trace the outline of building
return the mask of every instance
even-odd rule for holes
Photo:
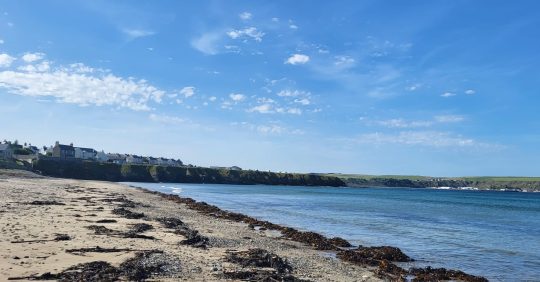
[[[110,162],[116,164],[120,164],[120,165],[125,163],[126,161],[127,156],[124,154],[120,154],[114,153],[116,154],[107,154],[108,162]]]
[[[65,159],[71,158],[75,158],[75,150],[73,146],[73,144],[67,145],[63,145],[56,141],[55,145],[53,148],[53,152],[52,156],[55,157]]]
[[[88,160],[92,160],[95,159],[97,153],[94,149],[90,148],[88,148],[74,147],[75,153],[75,158],[80,159]]]
[[[95,156],[95,159],[100,162],[108,162],[109,160],[108,154],[107,154],[102,150],[101,152],[97,152]]]
[[[139,156],[133,155],[128,155],[125,160],[127,162],[125,163],[134,164],[142,164],[143,162],[143,158]]]
[[[159,163],[159,159],[154,157],[147,157],[148,163],[148,164],[153,165],[158,165]]]
[[[11,144],[0,144],[0,158],[9,159],[11,159],[13,156],[13,151],[10,145]]]

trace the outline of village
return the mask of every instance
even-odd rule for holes
[[[173,159],[160,157],[142,156],[132,154],[106,153],[103,151],[98,151],[92,148],[77,147],[72,144],[67,145],[61,144],[57,141],[55,144],[48,147],[44,146],[40,148],[31,144],[20,144],[16,141],[13,142],[5,140],[0,144],[0,158],[5,159],[13,159],[30,163],[40,158],[51,158],[76,161],[94,161],[103,163],[128,164],[171,166],[184,166],[183,162],[179,159]]]
[[[179,159],[165,158],[161,157],[143,156],[133,154],[111,153],[105,153],[104,150],[98,151],[92,148],[76,147],[72,142],[68,145],[62,144],[57,140],[54,145],[39,147],[35,146],[30,143],[19,144],[18,140],[12,141],[3,140],[0,144],[0,159],[9,160],[16,160],[25,162],[29,164],[38,159],[50,159],[70,161],[93,161],[103,163],[112,163],[120,165],[126,164],[139,165],[151,165],[181,167],[196,167],[190,164],[185,164]],[[222,166],[210,166],[209,168],[213,169],[242,170],[242,168],[235,166],[226,167]]]

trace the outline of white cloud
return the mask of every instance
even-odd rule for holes
[[[246,111],[251,112],[256,112],[265,114],[268,113],[273,113],[273,106],[270,104],[266,103],[266,104],[259,105],[251,108]]]
[[[456,95],[455,93],[447,92],[444,93],[439,96],[446,98],[451,97]]]
[[[181,118],[173,116],[164,115],[150,114],[149,117],[150,120],[157,122],[168,124],[182,124],[188,121],[188,120]]]
[[[308,62],[309,62],[310,58],[309,56],[301,54],[294,54],[285,61],[285,64],[289,64],[293,65],[304,64]]]
[[[285,132],[286,131],[284,127],[277,125],[260,125],[256,127],[256,129],[259,133],[266,134],[281,134]]]
[[[147,30],[139,29],[122,29],[122,32],[132,39],[135,39],[143,37],[151,36],[155,34],[155,32]]]
[[[14,23],[10,22],[7,23],[8,27],[13,27],[14,25]]]
[[[217,97],[213,96],[212,96],[208,99],[212,102],[213,102],[217,100]]]
[[[227,32],[227,34],[230,38],[234,39],[245,38],[249,38],[253,39],[258,42],[261,42],[263,37],[264,37],[265,33],[262,32],[257,30],[257,28],[253,27],[246,27],[248,28],[238,30],[234,30]]]
[[[0,44],[4,44],[6,42],[2,39],[0,39]]]
[[[404,131],[397,134],[372,133],[360,135],[357,139],[357,142],[361,143],[380,144],[391,144],[414,145],[433,147],[468,147],[484,145],[472,139],[463,137],[459,135],[455,135],[447,132],[429,131]]]
[[[458,115],[438,115],[440,116],[435,116],[435,120],[440,123],[452,123],[461,122],[465,120],[466,119],[462,116]]]
[[[133,110],[150,110],[149,102],[160,103],[165,92],[151,85],[144,80],[138,80],[116,76],[108,71],[100,70],[87,71],[90,69],[82,64],[73,64],[68,66],[63,66],[53,69],[48,66],[41,69],[37,65],[30,71],[10,70],[0,71],[0,88],[7,89],[10,93],[24,96],[43,97],[54,97],[59,102],[76,104],[82,106],[95,105],[100,106],[105,105],[129,108]]]
[[[254,124],[247,122],[234,122],[230,125],[240,127],[248,129],[256,132],[263,135],[278,135],[285,134],[300,135],[305,133],[302,130],[289,128],[285,126],[278,124],[274,123],[266,124]]]
[[[418,83],[416,84],[411,85],[407,87],[406,86],[406,90],[410,91],[414,91],[418,89],[422,86],[422,85]]]
[[[239,102],[245,100],[246,96],[242,94],[233,93],[232,92],[229,96],[231,100],[236,101],[234,102]]]
[[[291,97],[306,96],[310,96],[311,93],[310,92],[295,90],[281,90],[277,95],[281,97]]]
[[[12,62],[16,60],[17,59],[7,54],[3,53],[4,54],[0,54],[0,67],[7,67],[11,66]]]
[[[38,64],[30,64],[18,67],[17,69],[20,70],[27,72],[45,72],[49,70],[50,68],[50,62],[46,61],[43,61]],[[79,71],[79,72],[83,73],[80,71]]]
[[[273,17],[271,20],[274,22],[279,22],[280,19],[276,17]]]
[[[287,108],[287,113],[291,114],[300,115],[302,114],[302,110],[297,108],[289,108],[288,110]]]
[[[311,103],[309,99],[305,98],[301,98],[303,99],[295,99],[294,102],[297,103],[298,103],[302,105],[310,105],[310,103]]]
[[[347,56],[335,56],[334,66],[335,65],[339,67],[349,67],[354,65],[355,63],[355,59],[351,57]]]
[[[190,43],[193,48],[207,55],[214,55],[218,53],[218,47],[222,37],[221,33],[215,32],[208,32],[210,33],[205,33],[203,34],[199,37],[192,39]]]
[[[430,121],[407,121],[403,119],[399,118],[397,119],[393,119],[378,121],[376,123],[383,126],[391,128],[409,128],[424,127],[428,127],[430,126],[434,123]]]
[[[188,86],[186,87],[185,87],[180,90],[180,94],[184,95],[185,98],[188,98],[196,94],[195,93],[196,88],[192,86]]]
[[[240,14],[239,15],[240,19],[245,20],[250,20],[252,18],[252,14],[249,12],[244,12]]]
[[[27,53],[22,56],[22,60],[28,63],[30,63],[43,59],[44,55],[43,53]]]
[[[290,24],[289,27],[290,29],[294,29],[294,30],[298,29],[298,26],[294,24]]]
[[[471,89],[469,89],[465,91],[465,94],[470,95],[472,95],[476,93],[476,91]]]
[[[462,116],[458,115],[439,115],[430,120],[406,120],[402,118],[397,118],[385,120],[373,121],[366,120],[367,124],[375,124],[390,128],[411,128],[430,127],[436,124],[447,123],[455,123],[464,121],[466,119]],[[365,120],[363,117],[362,120]]]

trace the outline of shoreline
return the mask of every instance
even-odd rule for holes
[[[426,281],[435,279],[439,280],[478,281],[488,281],[485,277],[471,275],[461,271],[442,268],[434,269],[429,266],[422,268],[415,268],[405,269],[400,267],[395,263],[412,262],[415,260],[409,257],[396,247],[390,246],[376,246],[370,247],[358,246],[354,246],[345,239],[338,237],[329,238],[316,232],[308,231],[300,231],[293,227],[288,227],[259,219],[240,213],[224,210],[214,205],[210,205],[203,201],[197,201],[188,197],[184,197],[174,194],[169,194],[131,185],[124,184],[128,186],[146,193],[157,195],[169,201],[184,204],[189,208],[197,211],[203,214],[222,219],[245,223],[252,229],[263,228],[280,232],[284,238],[306,244],[320,251],[335,251],[337,257],[343,261],[366,267],[377,267],[376,274],[383,279],[388,279],[392,281],[404,281],[411,276],[418,278],[412,281]]]
[[[425,269],[405,270],[394,265],[391,261],[405,261],[411,259],[395,247],[362,247],[354,249],[347,246],[348,242],[339,238],[327,238],[314,232],[306,232],[260,220],[241,214],[229,212],[207,204],[190,199],[110,182],[50,178],[28,173],[0,170],[0,188],[6,197],[0,200],[4,239],[0,240],[0,246],[6,251],[0,258],[0,277],[33,279],[40,278],[64,278],[75,269],[94,276],[84,277],[129,277],[133,271],[133,265],[159,263],[158,269],[143,269],[140,275],[156,278],[161,281],[194,280],[235,280],[251,278],[293,279],[288,281],[375,281],[384,280],[399,281],[414,273],[418,281],[446,277],[467,281],[487,281],[461,272],[438,269]],[[280,262],[279,267],[274,264],[268,264],[268,268],[255,267],[249,263],[269,257]],[[327,255],[322,250],[336,254],[339,260]],[[100,268],[96,269],[96,262],[101,262]],[[62,233],[68,237],[57,237]]]

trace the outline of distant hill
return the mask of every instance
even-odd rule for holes
[[[449,187],[453,188],[468,187],[474,187],[479,189],[504,190],[540,191],[540,177],[454,177],[450,178],[444,177],[413,176],[399,175],[372,175],[350,174],[336,174],[321,174],[321,175],[337,177],[341,179],[350,187],[415,187],[419,188],[438,187]]]

